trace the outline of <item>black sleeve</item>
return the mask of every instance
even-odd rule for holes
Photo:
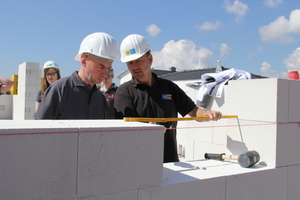
[[[42,100],[38,110],[35,116],[35,119],[57,119],[58,117],[58,112],[61,100],[61,97],[60,92],[58,87],[52,87],[52,84],[46,91],[44,94],[43,100]]]
[[[124,116],[129,117],[135,117],[139,116],[135,108],[134,107],[132,99],[130,95],[130,92],[124,83],[123,85],[119,86],[118,90],[117,90],[115,99],[114,106],[116,110],[116,119],[123,119]]]
[[[172,82],[171,82],[169,87],[173,87],[172,91],[174,91],[175,101],[176,106],[178,111],[183,117],[185,116],[195,108],[196,106],[195,102],[176,84]]]

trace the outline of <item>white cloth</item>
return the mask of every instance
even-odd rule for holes
[[[231,69],[219,72],[220,73],[207,73],[202,75],[201,78],[201,86],[198,91],[197,101],[202,101],[204,95],[209,95],[214,97],[221,98],[222,97],[224,85],[230,80],[240,80],[251,79],[251,74],[248,72],[241,70],[237,70],[233,68],[231,68]]]

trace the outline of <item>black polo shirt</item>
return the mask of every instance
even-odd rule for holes
[[[137,117],[160,118],[173,118],[178,116],[178,113],[184,116],[193,110],[196,106],[192,99],[187,96],[184,91],[171,81],[159,78],[153,72],[154,82],[151,87],[145,84],[139,84],[133,79],[119,86],[117,91],[114,105],[117,112],[117,118],[121,119],[124,117]],[[177,151],[176,129],[167,129],[164,142],[164,162],[175,162],[179,161]],[[168,122],[166,123],[159,123],[168,128],[176,128],[178,122]]]
[[[107,105],[106,100],[103,94],[97,89],[95,84],[92,89],[91,86],[84,83],[80,78],[76,70],[71,76],[60,79],[54,82],[46,91],[40,105],[38,110],[34,118],[37,119],[102,119],[105,117],[105,113]]]

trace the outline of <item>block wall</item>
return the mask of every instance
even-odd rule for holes
[[[180,129],[177,134],[186,136],[180,142],[184,144],[185,158],[187,160],[203,159],[206,152],[217,152],[229,154],[238,155],[246,151],[255,150],[259,152],[264,163],[269,166],[277,167],[295,164],[300,164],[300,149],[298,148],[300,141],[299,134],[300,130],[298,122],[300,122],[300,107],[297,105],[300,99],[299,95],[300,91],[300,81],[273,78],[275,79],[239,80],[231,81],[225,87],[222,99],[214,99],[210,104],[209,109],[218,110],[222,111],[223,115],[238,115],[238,119],[222,119],[216,122],[202,122],[200,123],[192,121],[180,122],[178,127],[189,127],[189,129]],[[191,127],[195,127],[195,131],[190,131]]]
[[[0,175],[0,196],[4,199],[69,199],[92,200],[116,200],[120,199],[145,200],[180,200],[184,199],[207,200],[239,200],[243,199],[268,200],[298,200],[300,193],[300,133],[298,113],[300,112],[297,106],[299,82],[280,79],[236,81],[229,84],[225,89],[222,99],[214,100],[211,105],[212,109],[220,110],[225,115],[238,115],[238,119],[223,119],[217,122],[199,122],[188,121],[180,123],[185,135],[185,159],[180,162],[162,164],[164,128],[160,126],[145,123],[131,122],[125,122],[121,120],[44,120],[37,121],[31,120],[0,120],[0,160],[6,162],[1,162]],[[250,168],[242,168],[236,160],[205,160],[202,155],[206,152],[223,152],[227,154],[238,154],[250,150],[257,150],[261,157],[259,162]]]
[[[107,121],[93,120],[65,120],[61,121],[43,120],[37,122],[33,120],[19,121],[10,120],[6,121],[2,120],[0,130],[0,158],[1,162],[0,175],[0,195],[2,199],[20,199],[24,200],[45,199],[74,199],[92,195],[97,196],[104,196],[156,185],[160,185],[162,174],[164,127],[142,123],[111,120]]]

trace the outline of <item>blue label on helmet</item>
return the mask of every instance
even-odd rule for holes
[[[135,49],[132,49],[125,51],[125,55],[130,56],[128,55],[136,54],[136,50]]]

